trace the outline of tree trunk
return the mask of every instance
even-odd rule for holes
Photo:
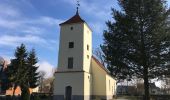
[[[149,90],[149,86],[148,75],[148,68],[146,66],[144,69],[144,86],[145,90],[144,88],[145,91],[144,100],[150,100]]]
[[[145,41],[144,43],[145,39],[143,38],[145,38],[143,30],[144,30],[143,26],[144,28],[144,23],[141,17],[140,21],[141,23],[140,27],[141,25],[140,29],[141,35],[141,49],[143,64],[144,69],[143,72],[144,86],[145,93],[144,98],[144,100],[150,100],[149,93],[149,89],[148,74],[148,68],[147,59],[146,61],[147,57],[146,54],[147,56],[145,49],[146,51],[145,45]]]
[[[21,85],[21,99],[24,100],[30,100],[30,92],[28,87],[23,85]]]
[[[12,96],[13,100],[14,100],[15,92],[17,86],[15,85],[14,84],[13,91],[13,95]]]

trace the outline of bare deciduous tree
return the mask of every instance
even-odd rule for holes
[[[93,52],[93,53],[97,58],[102,65],[105,66],[106,62],[103,56],[103,52],[102,52],[101,48],[96,48]]]
[[[40,86],[39,91],[42,92],[43,84],[43,82],[45,78],[46,73],[44,71],[40,71],[39,74],[39,84]]]

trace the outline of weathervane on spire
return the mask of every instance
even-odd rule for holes
[[[78,11],[80,6],[80,2],[81,1],[77,0],[77,5],[76,3],[77,7],[77,11],[76,14],[78,14]]]

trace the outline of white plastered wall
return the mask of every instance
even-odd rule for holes
[[[84,91],[83,88],[84,90],[83,86],[84,88],[84,83],[83,78],[84,80],[84,74],[81,72],[77,72],[73,73],[55,73],[55,77],[54,84],[55,88],[54,86],[54,95],[65,95],[65,89],[67,86],[71,86],[72,88],[72,95],[84,95]]]
[[[83,67],[84,71],[89,72],[90,72],[90,68],[92,53],[92,32],[86,23],[84,23],[84,30],[83,34],[84,32],[83,38],[83,42],[84,46],[83,44],[83,51],[84,49],[83,54]],[[87,44],[89,46],[89,50],[87,50]]]
[[[75,23],[77,24],[73,24],[63,25],[61,26],[60,39],[59,49],[58,64],[58,69],[56,70],[61,71],[79,71],[83,70],[83,31],[84,33],[83,25],[85,24],[81,23]],[[73,69],[69,69],[67,68],[68,66],[68,57],[72,57],[74,58],[74,62]],[[69,42],[74,42],[74,48],[69,48]],[[73,27],[73,30],[71,30],[71,27]]]
[[[106,96],[106,75],[105,71],[101,68],[100,67],[94,60],[93,58],[91,63],[92,71],[92,94],[96,96],[98,95],[101,96]]]
[[[116,92],[116,82],[110,75],[106,75],[106,91],[107,99],[112,99],[113,96],[117,94],[115,94]]]

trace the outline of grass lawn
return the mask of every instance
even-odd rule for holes
[[[111,100],[140,100],[139,97],[135,96],[119,96],[115,97],[116,98]]]

